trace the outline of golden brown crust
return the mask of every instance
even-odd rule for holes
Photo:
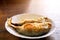
[[[40,22],[39,20],[37,21],[25,21],[23,25],[21,26],[16,26],[10,23],[12,23],[12,18],[9,18],[7,22],[9,26],[11,26],[15,28],[18,28],[24,26],[25,29],[30,29],[30,30],[35,27],[37,27],[37,26],[41,28],[46,28],[43,26],[48,26],[48,28],[51,28],[52,25],[51,22],[48,21],[48,22],[44,21],[45,19],[43,18],[39,19],[43,21],[45,22]]]
[[[16,29],[21,33],[24,34],[29,35],[33,34],[31,35],[35,35],[35,33],[38,34],[41,32],[45,32],[43,31],[48,32],[47,30],[50,30],[52,26],[52,23],[50,19],[46,17],[39,17],[39,18],[35,20],[31,20],[27,19],[26,21],[26,19],[21,23],[17,23],[17,25],[14,23],[12,23],[13,18],[12,20],[12,18],[8,18],[7,20],[7,24],[12,27]],[[27,34],[29,31],[31,33]],[[27,32],[25,33],[23,32]]]

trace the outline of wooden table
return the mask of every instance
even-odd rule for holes
[[[24,2],[21,0],[20,1],[18,0],[17,2],[15,1],[14,3],[14,0],[13,1],[11,0],[1,0],[0,3],[0,40],[27,40],[29,39],[25,39],[14,36],[8,32],[6,31],[5,26],[5,22],[7,19],[7,18],[17,14],[20,14],[26,12],[26,10],[28,6],[29,1],[27,0],[24,1]],[[60,40],[60,34],[59,30],[60,27],[56,27],[59,29],[57,31],[56,29],[56,32],[50,36],[45,38],[39,39],[36,40]],[[28,1],[28,2],[27,3],[27,1]],[[23,2],[23,3],[22,4],[22,2]]]

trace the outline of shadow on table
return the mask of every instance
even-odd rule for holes
[[[54,37],[48,36],[50,37],[47,37],[39,39],[28,39],[20,38],[20,40],[55,40]]]

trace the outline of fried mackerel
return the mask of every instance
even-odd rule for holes
[[[29,18],[25,17],[26,18],[23,17],[21,17],[25,19],[23,19],[23,21],[18,20],[21,22],[17,23],[12,23],[13,18],[8,18],[7,24],[11,27],[14,27],[12,28],[16,29],[17,32],[23,35],[29,36],[33,37],[31,36],[38,36],[43,35],[49,32],[52,26],[51,20],[49,18],[45,17],[37,17],[35,18],[31,16],[33,18],[32,20],[29,16]],[[20,19],[21,19],[22,18],[20,18]]]

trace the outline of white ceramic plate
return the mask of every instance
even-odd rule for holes
[[[19,34],[12,28],[8,26],[7,21],[5,23],[5,27],[7,31],[13,35],[14,35],[18,37],[30,39],[37,39],[47,37],[51,35],[55,30],[56,29],[54,25],[54,23],[52,27],[52,28],[49,33],[46,34],[42,36],[36,37],[30,37]],[[15,15],[15,17],[18,16],[22,15],[21,14],[19,15]],[[14,16],[13,15],[13,17],[14,17]]]

